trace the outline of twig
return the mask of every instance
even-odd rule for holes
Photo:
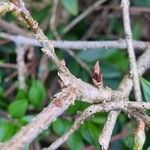
[[[88,8],[81,14],[67,25],[64,29],[64,34],[65,34],[70,31],[73,27],[86,17],[92,12],[100,6],[98,5],[100,5],[106,1],[107,0],[99,0],[97,1]]]
[[[49,60],[47,56],[46,55],[42,55],[42,57],[41,57],[38,69],[38,78],[44,83],[46,79],[48,76],[48,60]]]
[[[52,44],[45,36],[41,30],[38,26],[36,21],[34,21],[27,11],[21,11],[25,9],[18,8],[18,4],[7,3],[7,5],[4,3],[2,6],[4,12],[6,12],[12,10],[16,11],[25,20],[30,27],[33,32],[35,33],[36,37],[44,47],[43,52],[47,54],[58,68],[59,71],[59,75],[64,84],[66,88],[60,93],[55,96],[57,96],[51,104],[44,110],[29,124],[22,128],[20,132],[19,132],[8,142],[3,145],[2,146],[2,150],[6,150],[10,148],[17,150],[18,149],[23,148],[23,146],[32,142],[35,137],[41,133],[44,129],[48,127],[51,122],[58,116],[60,115],[69,107],[76,97],[80,98],[84,101],[86,101],[92,103],[97,102],[99,103],[107,100],[109,101],[118,100],[122,100],[126,98],[127,96],[128,95],[124,94],[129,92],[129,88],[131,91],[132,85],[132,80],[128,79],[126,91],[122,93],[122,91],[115,91],[103,87],[99,89],[76,78],[71,74],[65,66],[63,62],[59,60],[57,56],[55,55],[54,48]],[[147,51],[143,54],[147,54],[141,62],[144,68],[140,68],[140,73],[145,71],[149,66],[150,62],[150,57],[149,53],[150,51]],[[133,112],[130,114],[135,116],[133,117],[139,117],[144,121],[148,120],[146,123],[149,124],[149,119],[150,118],[145,118],[143,115],[137,116],[139,114],[132,114]],[[113,109],[117,109],[115,104],[114,108],[109,108],[109,110]],[[109,106],[107,102],[107,106],[102,109],[104,109],[108,106]],[[124,111],[128,113],[126,109]],[[16,1],[18,0],[14,0],[12,1]],[[140,106],[141,108],[141,103]],[[51,112],[53,113],[48,113]]]
[[[145,14],[145,13],[149,14],[150,13],[150,9],[147,7],[136,7],[138,6],[135,7],[133,6],[129,8],[130,13],[133,14]],[[114,10],[121,11],[121,7],[118,5],[102,5],[104,6],[100,6],[99,9],[102,10],[100,9],[105,10],[113,10],[116,11]]]
[[[11,141],[13,141],[14,138],[14,141],[20,142],[20,139],[24,138],[24,141],[26,141],[26,142],[31,142],[33,140],[30,138],[28,139],[28,136],[31,136],[32,135],[31,130],[29,130],[30,127],[32,127],[32,130],[34,132],[34,137],[31,138],[35,138],[41,132],[43,132],[41,131],[39,132],[39,127],[41,130],[44,130],[44,128],[41,128],[42,125],[44,124],[39,123],[40,118],[39,120],[38,119],[36,120],[37,121],[33,120],[33,122],[31,124],[24,127],[23,130],[20,131]],[[149,53],[150,54],[150,51],[146,51],[145,54],[143,55],[142,60],[140,60],[140,63],[142,63],[142,64],[140,64],[139,66],[141,65],[145,65],[145,66],[143,66],[144,67],[144,69],[142,69],[140,68],[139,70],[140,70],[140,73],[143,72],[145,69],[147,69],[149,65],[150,62],[150,58],[149,57],[150,57]],[[129,81],[127,81],[127,84],[126,87],[128,87],[130,90],[132,86],[132,82],[131,79],[128,79]],[[41,112],[42,114],[45,115],[46,112],[50,115],[51,113],[49,113],[49,110],[50,112],[53,112],[53,110],[52,109],[46,109],[44,111],[45,112],[44,114],[43,114],[43,112]],[[44,123],[47,122],[47,118],[45,118],[42,116],[42,120]],[[58,105],[62,103],[59,100],[57,104]],[[22,137],[20,136],[19,137],[17,135],[19,135],[22,134],[22,132],[23,132],[23,134]],[[65,90],[69,92],[70,91],[70,88]],[[34,128],[35,123],[36,124],[36,127],[38,125],[38,127],[37,128]],[[87,91],[89,92],[90,90],[89,90],[89,87],[87,87]],[[25,135],[23,131],[27,131],[25,132],[26,134]],[[72,79],[71,82],[75,82]],[[13,146],[11,142],[11,147]],[[110,106],[108,104],[106,106]],[[128,92],[125,92],[125,93],[128,93]],[[143,107],[140,105],[140,107]],[[48,125],[45,125],[45,126],[48,126]],[[35,132],[38,132],[38,133],[35,133]],[[9,145],[9,148],[10,148],[10,145]],[[40,117],[41,115],[39,114]],[[101,97],[99,96],[99,98]],[[7,147],[7,145],[5,145]],[[15,150],[17,150],[16,148]],[[49,121],[49,118],[48,118]],[[35,134],[37,134],[35,135]],[[19,139],[17,140],[17,139]],[[4,150],[6,150],[4,149]],[[69,94],[68,94],[69,95]],[[122,106],[122,105],[121,105]],[[59,108],[60,109],[60,108]],[[63,112],[62,112],[63,113]],[[52,115],[53,115],[53,114]],[[38,121],[37,120],[38,120]],[[30,135],[31,134],[31,135]],[[18,137],[18,138],[17,138]]]
[[[37,22],[33,20],[33,19],[27,11],[27,15],[25,10],[25,12],[24,12],[15,5],[11,3],[7,3],[7,5],[4,2],[2,5],[4,8],[5,4],[7,6],[6,8],[9,6],[9,7],[13,8],[13,10],[20,14],[30,27],[33,32],[34,32],[36,37],[43,46],[43,52],[47,54],[51,59],[54,64],[58,67],[59,72],[59,76],[63,82],[65,86],[71,85],[79,91],[78,95],[77,95],[79,98],[82,97],[82,100],[85,101],[92,103],[96,103],[102,102],[107,99],[109,101],[113,100],[112,99],[112,97],[117,99],[118,95],[119,94],[122,100],[124,98],[117,91],[113,91],[110,89],[105,88],[97,89],[96,87],[92,86],[91,85],[80,80],[73,76],[65,66],[64,62],[59,60],[54,51],[54,48],[52,44],[43,33],[41,29],[38,27]],[[5,12],[8,11],[9,11],[9,9],[6,9]],[[89,91],[90,88],[90,93]]]
[[[117,117],[119,113],[119,111],[111,111],[108,115],[106,122],[102,130],[102,134],[101,132],[99,138],[99,143],[102,150],[107,150],[110,142],[112,133],[113,131],[111,127],[113,126],[114,128],[117,119],[116,115]]]
[[[134,129],[133,131],[129,131],[132,129],[129,130],[127,126],[125,129],[124,129],[119,133],[113,136],[112,137],[110,141],[112,143],[118,140],[124,139],[126,137],[132,133],[133,133]]]
[[[36,38],[40,42],[43,47],[42,51],[46,54],[47,54],[49,58],[53,61],[53,63],[57,66],[58,70],[61,70],[61,62],[56,55],[54,51],[54,49],[53,45],[44,34],[40,28],[39,28],[38,24],[32,17],[29,13],[29,11],[27,11],[22,0],[9,0],[13,2],[14,3],[2,3],[1,7],[6,9],[3,10],[4,14],[5,13],[9,11],[14,11],[23,18],[26,23],[31,29],[33,31]]]
[[[16,88],[16,84],[12,83],[14,84],[10,85],[10,87],[5,91],[5,95],[6,97],[10,95]]]
[[[130,65],[130,71],[131,69],[130,73],[133,79],[134,87],[135,98],[137,101],[141,101],[142,99],[139,80],[137,71],[136,58],[135,56],[134,49],[132,41],[132,34],[130,22],[129,11],[129,0],[122,0],[122,3],[121,3],[123,10],[123,20],[126,39],[127,44],[127,48],[129,57]]]
[[[124,0],[122,1],[123,11],[124,26],[126,37],[127,45],[130,61],[132,74],[133,76],[134,87],[136,96],[136,99],[141,100],[141,93],[140,89],[138,76],[136,62],[134,51],[132,40],[132,34],[130,24],[128,5],[126,0]],[[119,112],[110,112],[108,116],[108,118],[104,127],[102,131],[102,133],[99,138],[99,142],[102,147],[102,149],[107,150],[109,145],[109,144],[113,129],[114,128],[117,117],[119,114]],[[113,116],[113,119],[109,118]]]
[[[112,119],[105,122],[107,123],[105,123],[103,128],[106,130],[102,130],[102,132],[99,138],[99,143],[102,143],[103,145],[102,147],[106,150],[108,149],[109,143],[110,141],[105,142],[101,142],[101,141],[105,141],[105,135],[106,134],[107,134],[107,138],[110,139],[111,139],[111,137],[115,124],[114,120],[117,120],[118,116],[120,112],[119,111],[115,112],[110,112],[107,117]],[[126,75],[120,84],[119,88],[117,89],[120,91],[122,91],[122,94],[127,96],[127,98],[130,93],[132,89],[133,85],[133,83],[131,79]],[[147,58],[147,55],[150,55],[150,49],[148,46],[148,48],[144,54],[140,56],[140,57],[137,63],[138,63],[138,71],[139,75],[142,75],[143,74],[145,69],[148,69],[148,65],[144,65],[147,63],[147,64],[150,63],[150,62]],[[104,138],[102,138],[100,137],[104,137]],[[145,62],[142,62],[143,61]]]
[[[123,19],[124,27],[126,38],[128,50],[129,59],[130,63],[130,73],[133,79],[134,92],[136,101],[142,101],[142,96],[141,92],[139,79],[137,71],[137,67],[135,54],[132,41],[132,34],[130,20],[129,11],[129,7],[130,3],[129,0],[122,0],[121,5],[123,9]],[[145,140],[145,124],[140,120],[138,120],[137,125],[137,129],[135,135],[135,150],[142,150]]]
[[[92,37],[92,36],[94,32],[97,28],[97,27],[101,28],[99,27],[101,20],[100,19],[101,15],[97,15],[99,16],[96,16],[94,20],[91,24],[89,28],[89,30],[88,28],[86,32],[82,37],[82,41],[87,39],[91,37]],[[105,17],[105,19],[106,19],[106,18]],[[102,22],[103,22],[103,21],[102,20]]]
[[[53,35],[56,37],[57,41],[60,37],[57,32],[56,29],[55,21],[56,17],[57,5],[58,7],[59,0],[53,0],[53,4],[51,13],[50,24],[50,30],[51,28]]]
[[[120,40],[104,41],[59,41],[51,40],[51,42],[54,46],[55,48],[66,49],[75,49],[79,50],[96,49],[101,49],[105,50],[111,48],[122,49],[126,49],[127,47],[126,40],[122,39],[118,39]],[[35,39],[28,37],[17,35],[12,35],[5,33],[0,33],[0,37],[6,39],[13,41],[16,43],[21,44],[36,46],[41,47],[42,45]],[[150,42],[138,41],[133,41],[133,45],[135,49],[141,50],[145,50],[148,46],[150,43]]]
[[[146,51],[142,58],[142,60],[140,60],[140,63],[143,63],[141,64],[138,66],[143,65],[143,64],[146,66],[142,66],[145,68],[143,69],[140,68],[139,71],[140,69],[140,73],[144,71],[144,70],[148,68],[150,61],[149,56],[150,58],[150,51]],[[29,132],[30,134],[30,130],[28,130],[29,125],[25,126],[24,129],[26,129],[26,134],[25,134],[22,136],[26,139],[23,139],[28,141],[29,142],[30,142],[33,140],[27,138],[28,134],[30,135]],[[131,91],[132,83],[131,79],[128,79],[127,82],[126,88],[127,86]],[[33,119],[33,121],[34,123],[31,125],[33,126],[33,124],[35,123],[37,125],[38,123],[39,127],[36,128],[36,130],[35,132],[38,132],[38,133],[35,134],[38,134],[34,137],[36,137],[39,133],[39,131],[37,128],[40,128],[42,130],[40,127],[41,126],[39,125],[43,125],[38,122],[35,122],[34,121]],[[20,141],[20,139],[21,137],[16,136],[15,141]],[[50,109],[50,111],[48,108],[47,113],[50,114],[49,111],[52,112],[54,111]],[[91,88],[87,87],[87,91],[89,92],[90,91],[89,89]],[[46,122],[45,118],[42,118],[43,123],[45,119]],[[70,88],[65,91],[68,91],[69,93]],[[57,103],[58,105],[62,103],[60,102]],[[142,107],[141,103],[139,102],[140,103],[140,107]],[[71,82],[74,82],[72,79]],[[109,106],[108,104],[105,106]],[[34,128],[31,129],[34,130],[35,130]],[[21,130],[20,132],[17,134],[20,134]],[[127,93],[129,92],[124,92]],[[30,141],[27,140],[31,140],[31,141]],[[145,65],[144,62],[145,63],[146,63]],[[100,99],[100,96],[99,97]],[[43,129],[44,131],[44,128]]]
[[[74,101],[76,97],[76,90],[73,89],[75,88],[70,87],[66,87],[68,88],[63,89],[60,93],[56,94],[54,99],[52,100],[54,101],[39,114],[33,119],[31,123],[21,129],[12,139],[1,146],[1,150],[9,150],[11,146],[11,150],[20,150],[24,148],[24,145],[26,145],[30,143],[44,130],[48,128],[49,124],[52,122],[66,110]]]
[[[48,57],[44,55],[43,55],[39,64],[38,73],[39,80],[40,78],[43,83],[46,79],[48,75]],[[55,29],[55,16],[57,8],[58,2],[60,1],[56,0],[53,0],[53,3],[52,10],[49,10],[52,12],[49,24],[50,24],[50,27],[54,35],[55,36],[57,37],[58,35]]]
[[[58,2],[58,0],[54,0],[53,2],[52,13],[50,21],[50,27],[53,33],[53,34],[57,40],[61,40],[61,38],[59,34],[57,32],[55,24],[56,13]],[[72,49],[63,49],[79,64],[85,71],[87,71],[90,75],[90,70],[86,63],[78,57],[76,57],[75,51],[74,53]]]
[[[6,31],[11,34],[17,34],[31,37],[32,34],[29,32],[25,31],[19,27],[15,24],[10,22],[7,22],[1,19],[0,20],[0,28]]]
[[[117,102],[117,101],[106,103],[99,104],[95,105],[92,105],[85,109],[79,117],[77,117],[77,118],[69,130],[61,137],[51,144],[51,146],[44,150],[54,150],[56,149],[66,141],[68,141],[67,140],[71,134],[72,134],[82,125],[84,121],[88,119],[89,117],[98,112],[107,112],[111,110],[122,110],[128,113],[128,109],[136,109],[149,108],[150,110],[150,103],[146,103],[125,101],[123,101],[125,100]],[[147,125],[149,125],[150,127],[150,118],[148,118],[146,119]],[[105,135],[105,139],[106,141],[109,140],[110,142],[110,139],[107,139],[107,135]],[[138,118],[140,116],[136,116],[134,113],[133,116]],[[132,113],[128,114],[132,116]],[[115,122],[117,120],[114,120],[114,124]],[[106,149],[104,148],[102,147],[102,149]],[[111,121],[111,118],[110,119]]]
[[[24,61],[24,57],[26,48],[26,46],[22,45],[17,45],[16,49],[17,59],[18,73],[19,88],[21,89],[25,89],[26,87],[25,78],[26,70],[26,66]]]
[[[17,69],[17,65],[16,64],[4,63],[0,63],[0,68],[7,68],[11,69],[9,68],[13,69]]]
[[[18,70],[17,70],[13,72],[9,74],[9,75],[5,77],[4,82],[8,82],[12,79],[18,75]]]

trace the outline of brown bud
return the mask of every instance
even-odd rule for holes
[[[97,61],[93,68],[92,75],[92,79],[94,84],[98,87],[101,85],[102,85],[103,80],[102,82],[102,76],[99,64],[99,61]]]

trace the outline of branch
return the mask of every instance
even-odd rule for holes
[[[138,71],[139,75],[142,75],[149,67],[150,61],[148,57],[146,56],[150,55],[150,48],[148,48],[145,53],[141,56],[140,57],[137,63],[138,65]],[[131,79],[130,80],[129,76],[126,75],[120,84],[119,89],[118,87],[119,91],[122,91],[122,94],[127,96],[128,97],[132,89],[133,83]],[[108,116],[110,115],[111,116],[113,115],[114,116],[111,120],[111,122],[114,122],[110,124],[110,119],[109,121],[107,120],[104,126],[104,128],[106,128],[105,125],[106,126],[110,127],[106,129],[108,130],[103,131],[101,135],[99,136],[104,137],[105,137],[105,134],[110,135],[107,137],[111,137],[111,134],[114,128],[115,124],[116,123],[112,120],[117,120],[118,116],[120,112],[118,110],[116,114],[116,112],[112,112],[112,114],[109,113]],[[108,149],[109,144],[110,140],[109,139],[107,144],[105,141],[105,145],[102,147],[105,147],[105,149]],[[105,140],[107,139],[103,138],[105,139],[101,138],[100,137],[101,141]]]
[[[60,37],[57,32],[55,23],[57,10],[58,5],[59,1],[60,0],[53,0],[53,4],[51,12],[50,24],[50,28],[53,34],[57,40],[60,38]]]
[[[50,105],[43,109],[43,111],[34,118],[31,123],[30,123],[24,127],[9,141],[3,144],[3,146],[1,146],[1,150],[9,150],[11,146],[11,150],[20,150],[24,148],[24,146],[30,144],[43,130],[47,129],[51,122],[52,122],[66,110],[74,101],[76,97],[76,91],[75,89],[71,87],[68,87],[64,89],[59,93],[54,96],[55,97]]]
[[[105,141],[105,135],[107,135],[107,139],[111,139],[111,137],[115,124],[114,120],[117,120],[118,116],[120,112],[119,111],[115,112],[113,111],[108,114],[108,118],[111,118],[107,120],[104,126],[101,134],[99,138],[99,143],[104,144],[101,146],[105,149],[103,150],[107,150],[109,145],[110,140]],[[138,60],[137,64],[138,68],[138,72],[140,76],[149,68],[150,61],[148,57],[149,54],[150,56],[150,48],[148,47],[149,48],[145,51],[144,55],[143,53]],[[120,84],[120,85],[118,89],[118,90],[123,92],[122,93],[124,96],[125,94],[127,98],[128,97],[132,89],[133,85],[133,83],[131,79],[128,75],[126,75]]]
[[[114,127],[117,120],[117,117],[120,111],[110,111],[107,117],[106,123],[105,124],[102,130],[102,134],[101,132],[99,138],[99,143],[101,147],[102,150],[107,150],[111,139],[111,136],[113,132],[112,128]]]
[[[130,21],[129,10],[129,2],[130,4],[129,0],[122,0],[122,3],[121,3],[123,10],[123,17],[124,29],[125,31],[127,44],[128,48],[128,52],[130,64],[130,73],[133,79],[134,88],[134,92],[136,101],[142,101],[142,96],[141,92],[139,79],[137,71],[137,67],[135,54],[132,41],[132,34]],[[137,129],[135,133],[135,147],[133,147],[137,150],[142,150],[143,144],[144,146],[145,138],[145,124],[140,120],[138,120],[137,125]]]
[[[17,34],[25,36],[32,37],[32,34],[31,33],[24,30],[19,27],[14,23],[5,21],[5,20],[0,19],[0,28],[3,30],[7,31],[9,33],[13,34]]]
[[[16,136],[11,139],[9,143],[12,145],[11,141],[12,142],[16,141],[19,142],[23,147],[23,145],[22,141],[26,143],[30,143],[36,136],[42,132],[45,128],[49,126],[53,118],[51,119],[49,119],[49,118],[51,115],[54,115],[48,112],[53,112],[52,108],[54,109],[55,113],[57,113],[56,112],[60,114],[60,111],[59,113],[60,110],[62,114],[66,108],[67,109],[65,104],[65,109],[63,107],[62,108],[61,110],[56,107],[55,108],[57,109],[55,109],[51,106],[55,106],[54,103],[52,103],[44,110],[28,125],[24,127],[23,128],[20,132],[18,132]],[[138,62],[139,62],[139,64],[138,66],[140,67],[139,72],[140,74],[144,72],[149,66],[150,62],[150,50],[147,50],[140,58]],[[124,86],[126,87],[126,91],[123,92],[123,95],[126,95],[132,88],[132,81],[130,78],[126,78],[126,80],[122,82],[123,86],[119,88],[123,88],[124,90]],[[80,92],[76,91],[75,92],[69,93],[66,95],[72,94],[72,97],[70,98],[74,98],[75,95],[79,95],[77,94]],[[86,83],[84,83],[86,88],[87,88],[86,93],[89,93],[90,90],[91,92],[90,85],[87,86]],[[45,125],[44,128],[42,127],[43,125],[44,124],[40,123],[39,115],[42,120],[42,121]],[[76,77],[73,77],[69,83],[73,83],[75,79],[74,78]],[[98,98],[100,99],[103,93],[99,92],[102,94],[99,94],[97,100]],[[74,101],[69,101],[69,99],[68,98],[69,104],[68,103],[67,107]],[[66,92],[71,92],[71,91],[70,87],[69,89],[66,89]],[[81,80],[76,80],[79,82],[75,83],[80,85]],[[111,99],[112,101],[114,99],[115,101],[115,97],[112,96]],[[61,105],[64,106],[64,104],[60,102],[60,103],[58,102],[57,104],[63,104]],[[55,114],[56,115],[52,117],[57,117],[58,114]],[[80,90],[82,90],[83,89],[81,85]],[[46,118],[43,117],[45,114],[47,117]],[[142,68],[141,69],[141,64],[144,67]],[[66,85],[68,83],[67,79],[66,81]],[[92,89],[92,93],[93,91],[95,89]],[[50,116],[48,116],[47,116],[49,113]],[[47,118],[48,117],[48,121],[47,123]],[[8,148],[6,144],[4,147],[6,146]],[[106,104],[109,106],[111,105]],[[142,107],[141,104],[140,107]],[[70,86],[72,87],[71,84]],[[72,88],[75,89],[77,88]],[[28,129],[31,128],[30,130]],[[118,100],[120,100],[119,98]],[[46,125],[45,123],[46,121]],[[36,127],[35,125],[36,123]],[[17,150],[16,148],[15,150]],[[84,85],[83,86],[84,88]],[[61,95],[60,96],[61,98]],[[106,98],[105,99],[106,101]],[[18,146],[18,143],[17,144]]]
[[[132,78],[133,78],[134,88],[135,98],[137,101],[141,101],[142,99],[140,87],[139,79],[137,71],[136,57],[135,56],[132,40],[132,34],[130,22],[129,11],[129,0],[122,0],[122,3],[121,3],[123,10],[123,20],[125,33],[126,37],[127,47],[129,57],[130,65],[130,71],[131,69],[130,73]]]
[[[66,49],[82,50],[93,49],[107,49],[111,48],[122,49],[126,49],[127,47],[126,40],[122,39],[114,41],[57,41],[51,40],[51,42],[54,46],[55,48]],[[0,37],[6,39],[7,39],[19,44],[24,44],[28,45],[41,47],[42,45],[35,39],[28,37],[17,35],[12,35],[4,33],[0,33]],[[137,49],[141,51],[145,50],[148,46],[150,42],[138,41],[133,41],[133,45],[135,49]]]
[[[11,69],[9,68],[13,69],[17,69],[17,65],[16,64],[8,63],[0,63],[0,68],[7,68]]]
[[[49,106],[38,115],[31,123],[27,125],[11,139],[8,143],[4,144],[3,149],[12,147],[12,145],[14,145],[14,149],[18,148],[23,147],[24,143],[28,144],[39,134],[46,128],[48,127],[50,123],[66,109],[67,109],[72,102],[76,97],[81,99],[90,103],[99,103],[107,100],[110,101],[124,99],[126,99],[126,90],[122,95],[122,91],[115,91],[103,87],[99,89],[74,77],[65,66],[65,64],[61,61],[58,58],[55,54],[53,45],[47,38],[43,33],[41,29],[38,26],[37,22],[33,20],[33,19],[25,8],[25,11],[21,4],[20,6],[22,9],[18,8],[18,3],[15,3],[15,5],[11,3],[3,3],[1,6],[0,7],[0,11],[2,6],[2,7],[5,13],[10,10],[12,10],[21,15],[24,20],[34,33],[36,37],[43,47],[43,52],[47,54],[51,59],[54,64],[58,67],[59,72],[59,76],[67,88],[68,94],[67,94],[63,97],[61,97],[63,95],[58,95],[62,98],[62,101],[57,99],[57,101],[52,102]],[[141,70],[145,71],[149,66],[150,61],[150,57],[149,52],[145,52],[148,54],[144,59],[146,60],[142,60],[142,63],[144,68],[139,70]],[[127,86],[128,88],[132,88],[132,82],[129,78],[129,87]],[[55,113],[53,117],[52,115],[54,114],[48,113],[47,115],[47,112],[52,112],[54,111]],[[60,105],[62,109],[57,110]],[[64,102],[63,98],[68,100]],[[45,114],[47,118],[43,119]],[[43,121],[39,123],[40,119]],[[4,6],[8,6],[5,8],[4,10]],[[73,89],[73,91],[70,90]],[[15,1],[17,0],[12,0]]]
[[[40,42],[43,47],[42,51],[46,54],[48,55],[48,56],[57,67],[59,71],[59,68],[61,71],[61,62],[56,55],[54,51],[54,49],[53,45],[44,34],[40,28],[39,28],[38,24],[32,17],[29,13],[24,6],[24,3],[21,1],[18,2],[17,0],[13,0],[11,1],[15,3],[14,4],[12,3],[6,3],[8,2],[1,3],[1,6],[3,9],[5,5],[5,10],[2,9],[4,13],[11,11],[15,11],[18,16],[21,16],[24,21],[30,28],[34,33],[34,35],[39,42]]]
[[[72,134],[81,126],[83,122],[96,113],[101,112],[109,112],[111,110],[121,110],[127,113],[133,117],[139,118],[146,122],[149,127],[150,127],[150,118],[144,118],[142,114],[138,115],[138,113],[135,114],[133,111],[129,111],[132,110],[137,111],[142,109],[150,109],[150,103],[145,102],[134,102],[126,101],[122,100],[124,101],[119,101],[109,102],[100,104],[92,105],[85,109],[79,117],[77,117],[77,118],[70,129],[61,137],[51,144],[51,146],[44,150],[54,150],[56,149],[66,141],[68,141],[67,140],[71,134]],[[110,140],[106,138],[108,138],[106,134],[105,136],[105,140],[107,141]],[[107,121],[111,121],[111,118],[110,120]],[[110,128],[110,126],[107,127]],[[115,119],[114,117],[113,119]]]
[[[144,14],[148,13],[149,14],[150,13],[150,9],[146,7],[143,7],[133,6],[129,8],[129,12],[131,12],[131,14]],[[121,11],[121,7],[118,5],[102,5],[104,6],[100,6],[99,9],[102,10],[100,9],[106,10]]]
[[[26,87],[25,79],[26,67],[25,65],[24,58],[26,47],[25,45],[17,45],[16,49],[17,61],[18,73],[18,77],[19,85],[20,89],[25,89]]]

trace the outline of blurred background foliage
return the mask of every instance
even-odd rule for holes
[[[27,85],[26,90],[19,89],[16,68],[9,68],[0,67],[0,141],[3,142],[9,139],[24,125],[30,122],[32,118],[51,102],[52,96],[60,90],[59,81],[56,69],[49,60],[46,59],[41,52],[39,48],[35,47],[29,47],[27,50],[24,58],[26,65],[30,64],[30,67],[27,67],[26,82]],[[120,7],[120,0],[115,0],[107,1],[97,9],[80,22],[71,30],[65,34],[64,32],[66,25],[93,4],[97,0],[60,0],[57,7],[55,25],[56,30],[61,38],[64,40],[90,40],[94,41],[103,40],[117,40],[124,37],[121,9],[116,9],[116,6]],[[60,59],[65,59],[67,67],[77,77],[92,84],[91,73],[95,62],[99,60],[105,86],[115,89],[117,88],[124,75],[128,72],[129,64],[126,50],[114,49],[106,49],[92,50],[88,49],[75,51],[75,56],[71,57],[65,50],[60,49],[56,49],[56,52]],[[99,149],[98,138],[106,119],[107,115],[106,113],[98,113],[84,123],[69,139],[60,149],[83,150],[90,150]],[[51,143],[66,132],[71,126],[76,118],[89,104],[77,101],[60,117],[29,146],[28,144],[25,150],[32,149],[36,149],[48,146]],[[133,36],[134,39],[148,41],[150,40],[150,0],[131,0],[131,13]],[[121,113],[116,124],[114,132],[111,141],[110,149],[113,150],[120,149],[124,150],[133,148],[134,141],[133,138],[135,126],[135,122]],[[40,26],[48,37],[51,39],[56,39],[50,27],[50,19],[52,14],[53,0],[24,0],[33,17],[38,21]],[[16,64],[15,44],[7,40],[0,39],[0,64]],[[150,73],[148,70],[145,75],[140,79],[143,93],[143,98],[146,102],[150,100]],[[25,25],[16,20],[15,14],[8,13],[7,15],[3,16],[0,22],[4,21],[11,23],[25,31],[24,35],[32,36],[30,30],[26,29]],[[150,142],[150,132],[147,128],[147,139],[143,149],[148,149]],[[0,31],[12,33],[11,29],[9,30],[0,25]],[[86,65],[84,69],[76,60],[76,58],[83,61]],[[136,52],[137,57],[141,55],[141,52],[137,51]],[[111,10],[104,6],[114,6]],[[149,11],[143,13],[143,9],[147,8]],[[135,98],[131,93],[131,100]],[[46,78],[42,75],[46,73]],[[20,34],[16,32],[15,34]]]

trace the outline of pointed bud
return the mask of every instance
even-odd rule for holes
[[[102,76],[99,64],[99,62],[98,60],[93,68],[92,77],[92,78],[94,85],[96,85],[98,88],[101,84],[102,86],[103,81],[102,80]]]

